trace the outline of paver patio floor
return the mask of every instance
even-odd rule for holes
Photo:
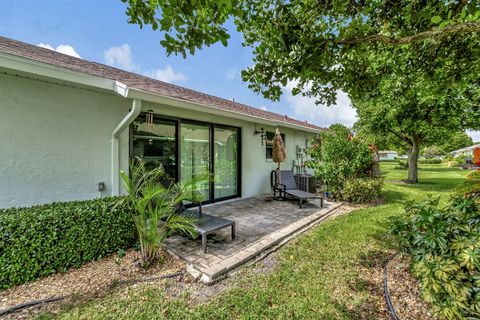
[[[200,237],[194,240],[179,236],[170,237],[166,242],[167,248],[171,253],[180,257],[190,264],[197,270],[211,278],[215,278],[252,258],[306,226],[315,222],[341,204],[324,201],[324,207],[320,208],[320,200],[310,200],[300,209],[297,201],[269,201],[271,197],[264,195],[205,206],[202,212],[213,215],[236,221],[236,240],[231,240],[230,228],[226,228],[208,236],[207,253],[202,252]]]

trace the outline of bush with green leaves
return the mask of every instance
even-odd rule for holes
[[[366,177],[362,178],[347,179],[341,191],[341,199],[345,201],[356,203],[364,203],[371,202],[375,200],[380,196],[382,188],[384,184],[383,178],[377,177]]]
[[[477,171],[474,171],[468,174],[467,179],[472,181],[476,181],[480,183],[480,170],[475,170]]]
[[[441,164],[442,162],[442,160],[440,159],[419,159],[418,162],[420,164]]]
[[[143,160],[139,159],[135,159],[130,166],[130,174],[122,171],[120,173],[123,180],[125,189],[127,193],[127,197],[119,201],[120,204],[128,203],[132,210],[132,218],[137,231],[140,247],[140,251],[143,267],[148,267],[158,258],[159,250],[168,236],[175,232],[180,232],[195,237],[196,233],[193,221],[192,219],[181,215],[177,211],[182,201],[187,199],[193,202],[200,202],[202,199],[196,189],[199,180],[194,179],[186,183],[172,183],[165,173],[162,167],[152,168],[147,169]]]
[[[405,214],[394,222],[390,232],[396,239],[400,250],[412,256],[412,272],[419,280],[423,298],[428,302],[432,304],[435,314],[441,318],[450,319],[476,318],[480,317],[480,208],[474,197],[455,196],[446,206],[440,206],[438,198],[430,198],[418,203],[409,202],[405,208]]]
[[[465,158],[466,160],[466,156],[464,155],[460,155],[454,158],[454,164],[457,166],[461,166],[465,164],[466,163]]]
[[[408,169],[408,161],[404,160],[399,160],[398,163],[398,167],[396,167],[396,169],[400,169],[403,170]]]
[[[136,242],[136,235],[131,212],[128,206],[117,204],[119,198],[110,197],[85,201],[61,202],[24,208],[14,208],[0,210],[0,289],[27,282],[57,272],[63,272],[72,267],[79,267],[87,262],[98,259],[118,250],[132,247]]]
[[[310,168],[314,169],[315,174],[324,184],[326,189],[331,194],[333,198],[341,199],[342,191],[346,182],[351,179],[370,177],[374,175],[374,168],[375,164],[373,154],[373,148],[359,138],[353,136],[349,129],[344,126],[339,124],[331,125],[329,130],[320,133],[320,139],[314,141],[313,146],[307,151],[310,158],[305,164]]]

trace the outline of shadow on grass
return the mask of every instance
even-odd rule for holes
[[[385,198],[385,202],[386,204],[395,203],[402,203],[406,201],[408,199],[403,192],[391,190],[385,190],[384,192],[383,190],[383,195]]]

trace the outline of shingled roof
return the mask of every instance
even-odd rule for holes
[[[259,109],[243,104],[189,89],[112,67],[63,54],[55,51],[22,42],[3,37],[0,37],[0,52],[22,57],[43,63],[71,70],[73,71],[118,81],[123,83],[130,87],[163,96],[170,97],[204,105],[215,107],[221,109],[280,123],[286,123],[316,130],[322,130],[321,127],[283,115]]]

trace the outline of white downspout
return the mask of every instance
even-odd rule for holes
[[[120,195],[121,191],[120,186],[120,177],[119,173],[120,169],[119,157],[120,159],[119,148],[119,137],[122,132],[137,118],[141,111],[142,100],[138,99],[133,99],[133,101],[131,109],[128,113],[117,126],[112,133],[111,157],[111,187],[112,185],[111,195],[114,196]]]

